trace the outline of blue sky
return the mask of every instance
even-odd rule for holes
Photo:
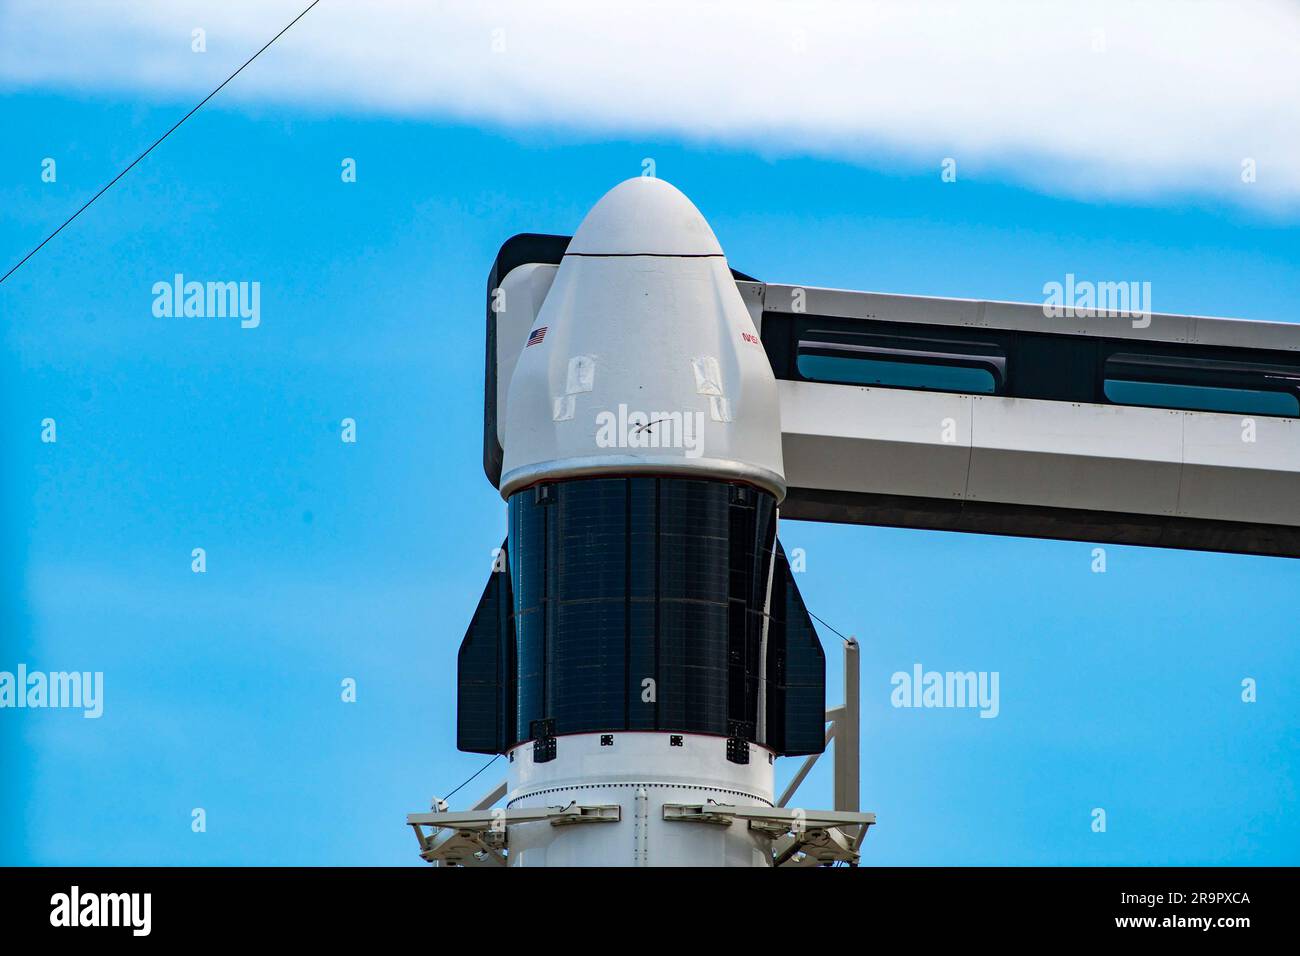
[[[1027,187],[1016,175],[965,176],[945,185],[933,163],[788,155],[666,132],[629,136],[541,122],[528,127],[219,97],[0,287],[3,325],[0,668],[103,671],[106,709],[97,721],[71,711],[0,711],[0,864],[411,864],[419,861],[403,818],[483,764],[454,748],[454,655],[505,529],[504,507],[480,468],[484,280],[498,245],[517,231],[571,233],[590,204],[648,158],[708,216],[734,267],[766,280],[886,291],[1033,301],[1065,274],[1151,281],[1155,310],[1295,322],[1300,279],[1297,219],[1210,190],[1120,197]],[[1297,561],[1108,547],[1106,574],[1091,573],[1091,545],[786,522],[781,538],[809,555],[800,585],[813,612],[863,641],[863,805],[879,814],[864,862],[882,864],[1294,864],[1300,856]],[[76,89],[0,85],[0,254],[5,270],[190,107],[195,97],[139,88]],[[1000,671],[1001,714],[891,708],[889,675],[919,662],[930,669]],[[191,278],[261,282],[261,322],[153,317],[151,286],[180,272]],[[830,805],[828,764],[805,783],[805,805]],[[832,688],[838,687],[838,639],[824,631]],[[495,780],[494,767],[455,798],[462,805]],[[356,418],[358,442],[339,441],[341,418]],[[1240,701],[1242,678],[1258,680],[1258,703]],[[357,183],[340,182],[342,158],[357,159]],[[39,441],[44,417],[57,420],[57,444]],[[191,573],[193,547],[206,548],[208,572]],[[57,158],[57,183],[40,181],[45,156]],[[1106,808],[1107,833],[1091,832],[1092,808]],[[344,677],[357,680],[357,703],[339,700]],[[207,810],[207,832],[190,832],[194,807]]]

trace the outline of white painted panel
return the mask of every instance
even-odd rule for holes
[[[559,266],[535,263],[522,265],[512,269],[500,283],[503,307],[496,315],[497,381],[497,428],[498,442],[505,448],[506,405],[510,382],[515,366],[543,302],[555,278]]]
[[[726,760],[726,738],[680,733],[681,745],[672,747],[669,733],[613,732],[611,746],[600,745],[601,733],[559,736],[555,760],[533,764],[531,743],[517,747],[508,766],[507,808],[534,809],[571,804],[620,806],[619,821],[554,827],[546,821],[509,826],[510,866],[646,865],[653,866],[770,866],[770,844],[760,832],[741,824],[726,826],[663,820],[665,803],[702,804],[712,802],[751,807],[772,807],[774,771],[766,749],[752,745],[750,763],[743,765]],[[639,845],[645,857],[636,858]]]
[[[1047,316],[1042,304],[987,302],[982,313],[981,326],[988,328],[1140,340],[1153,340],[1184,343],[1189,340],[1195,319],[1188,316],[1157,314],[1134,318],[1116,315],[1068,316]]]
[[[1185,412],[1184,417],[1185,464],[1183,470],[1179,514],[1192,517],[1279,524],[1300,525],[1300,420],[1234,415]]]
[[[765,286],[762,282],[737,281],[736,285],[757,332],[761,335],[762,329],[762,316],[764,305]]]
[[[1193,328],[1193,342],[1208,345],[1296,351],[1300,349],[1300,322],[1263,322],[1215,318],[1196,318]]]
[[[1042,506],[1151,514],[1172,514],[1176,511],[1181,457],[1181,413],[1151,409],[990,397],[975,398],[972,458],[967,494],[971,499]]]
[[[777,284],[766,284],[763,306],[770,311],[782,313],[804,312],[808,314],[881,321],[975,327],[1196,344],[1244,348],[1300,351],[1300,322],[1267,322],[1238,319],[1153,313],[1149,321],[1115,316],[1046,317],[1041,302],[1022,303],[893,294]],[[795,306],[797,291],[802,310]]]
[[[886,321],[964,326],[973,326],[977,324],[981,302],[974,300],[899,295],[797,286],[768,284],[765,297],[765,306],[770,312],[804,312],[815,315],[836,316]],[[795,302],[802,302],[801,309]]]
[[[780,381],[783,452],[788,486],[795,487],[960,499],[965,485],[971,433],[971,396],[964,395],[789,381]],[[944,441],[946,431],[953,441]]]

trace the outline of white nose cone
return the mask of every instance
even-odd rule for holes
[[[567,251],[569,255],[723,256],[723,252],[711,228],[691,201],[675,187],[664,181],[649,176],[627,180],[610,190],[590,211],[575,234]]]
[[[539,481],[602,475],[671,474],[750,482],[783,499],[785,492],[777,386],[768,359],[715,236],[695,206],[675,187],[651,177],[624,181],[605,195],[587,215],[570,244],[515,367],[506,402],[501,491],[503,497]]]

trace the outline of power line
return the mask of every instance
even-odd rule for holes
[[[201,101],[118,174],[23,258],[0,278],[0,283],[4,282],[27,261],[56,236],[128,172],[210,100],[232,80],[321,1],[313,0],[309,5]]]
[[[451,797],[483,772],[494,763],[500,757],[500,753],[492,757],[486,764],[468,778],[461,784],[443,798],[444,800],[449,802]]]
[[[814,619],[822,624],[829,629],[847,643],[854,643],[853,639],[847,637],[838,630],[809,610],[808,612]]]

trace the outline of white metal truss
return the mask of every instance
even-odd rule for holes
[[[665,804],[662,817],[668,821],[729,826],[737,822],[747,823],[750,829],[760,831],[772,838],[773,865],[828,865],[838,862],[857,864],[859,848],[868,828],[876,822],[876,814],[844,811],[806,811],[798,809],[709,804]]]
[[[548,822],[553,826],[619,822],[622,812],[618,805],[587,805],[571,804],[566,806],[529,809],[481,809],[458,812],[433,812],[408,814],[407,823],[413,828],[421,847],[420,856],[428,862],[462,866],[505,866],[509,827],[514,824]],[[435,831],[429,835],[424,832],[426,825]]]

